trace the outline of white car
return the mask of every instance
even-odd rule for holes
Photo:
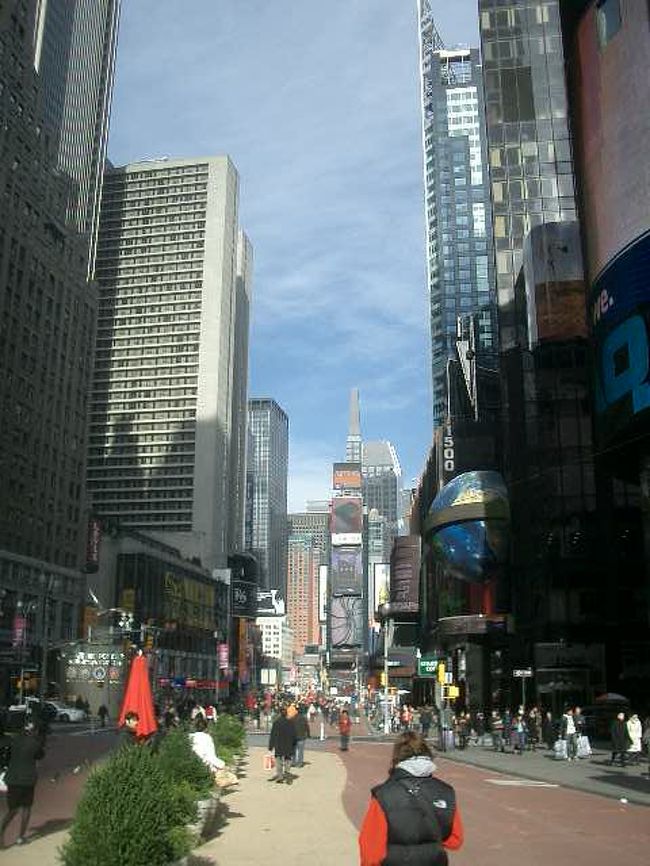
[[[45,706],[52,711],[53,720],[65,722],[83,722],[86,718],[86,714],[84,710],[72,706],[68,706],[56,701],[45,701]]]

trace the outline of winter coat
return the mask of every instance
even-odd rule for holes
[[[637,718],[630,718],[627,722],[627,729],[631,742],[628,749],[630,752],[639,753],[642,751],[642,746],[641,742],[642,736],[642,726],[640,720]]]
[[[341,735],[349,735],[351,730],[351,722],[349,716],[345,715],[345,716],[341,715],[339,722],[339,731]]]
[[[295,726],[292,720],[284,716],[280,715],[274,722],[271,729],[269,741],[269,751],[275,751],[276,757],[282,757],[289,758],[293,756],[297,739]]]
[[[417,778],[398,767],[391,772],[389,779],[372,791],[384,814],[388,825],[386,859],[382,862],[388,866],[400,866],[405,863],[417,866],[446,866],[448,859],[442,843],[451,835],[456,809],[456,798],[452,787],[435,777]]]
[[[612,723],[610,730],[611,734],[612,750],[616,752],[623,752],[627,750],[632,742],[628,731],[626,722],[624,720],[616,719]]]
[[[44,756],[43,739],[35,733],[23,733],[13,737],[11,742],[10,755],[5,780],[6,786],[23,786],[27,787],[35,785],[37,778],[36,762]]]
[[[309,725],[307,719],[304,714],[300,713],[291,720],[293,724],[296,732],[296,736],[298,740],[304,740],[310,737]]]

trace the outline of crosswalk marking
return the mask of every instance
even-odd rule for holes
[[[545,782],[536,780],[520,779],[485,779],[486,782],[500,786],[523,787],[540,787],[555,788],[560,787],[558,784]]]

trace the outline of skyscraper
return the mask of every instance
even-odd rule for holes
[[[257,556],[260,566],[260,585],[268,589],[277,589],[286,599],[287,561],[287,490],[288,468],[288,435],[289,423],[287,415],[275,401],[269,398],[251,398],[249,402],[249,425],[252,450],[247,457],[252,475],[252,525],[250,531],[252,542],[251,552]]]
[[[357,463],[361,462],[362,445],[360,421],[359,392],[357,388],[353,388],[350,393],[348,434],[346,444],[346,461],[350,463]]]
[[[85,235],[89,246],[89,270],[91,274],[95,255],[100,203],[108,136],[120,7],[121,0],[38,0],[34,35],[34,63],[42,82],[43,107],[47,124],[52,130],[56,166],[72,179],[67,205],[68,216],[79,232]]]
[[[320,637],[319,614],[319,567],[322,562],[322,551],[317,545],[313,536],[309,534],[304,534],[293,528],[291,518],[289,524],[287,563],[287,609],[288,621],[294,635],[294,650],[297,655],[305,652],[305,646],[319,644]]]
[[[401,511],[401,496],[402,472],[396,449],[391,442],[384,440],[363,442],[362,478],[364,507],[368,510],[374,509],[386,519],[388,533],[393,537],[398,534]]]
[[[95,513],[160,538],[207,567],[224,567],[243,521],[244,491],[241,403],[245,393],[250,247],[238,228],[238,174],[227,156],[199,159],[145,161],[106,171],[96,271],[100,289],[100,309],[92,406],[89,464],[89,485]]]
[[[434,427],[445,421],[447,402],[446,362],[455,355],[455,342],[458,317],[473,312],[478,313],[480,346],[488,350],[496,346],[494,327],[494,272],[492,248],[492,233],[482,88],[482,70],[478,50],[462,48],[446,50],[433,21],[429,0],[419,0],[421,86],[423,130],[425,209],[427,237],[427,269],[430,304]]]

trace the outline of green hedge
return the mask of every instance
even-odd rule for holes
[[[162,772],[157,758],[149,748],[128,747],[120,750],[106,763],[92,773],[86,784],[82,798],[78,805],[70,836],[61,852],[62,863],[69,866],[163,866],[180,858],[191,850],[192,839],[185,826],[188,811],[187,790],[184,797]]]
[[[148,746],[126,746],[117,751],[89,777],[77,809],[69,839],[59,853],[65,866],[163,866],[186,855],[191,849],[194,840],[185,826],[197,818],[197,802],[214,789],[211,770],[192,752],[187,730],[179,728],[170,731],[161,738],[155,750]],[[217,753],[226,763],[233,764],[245,748],[245,730],[237,718],[223,715],[210,728]]]

